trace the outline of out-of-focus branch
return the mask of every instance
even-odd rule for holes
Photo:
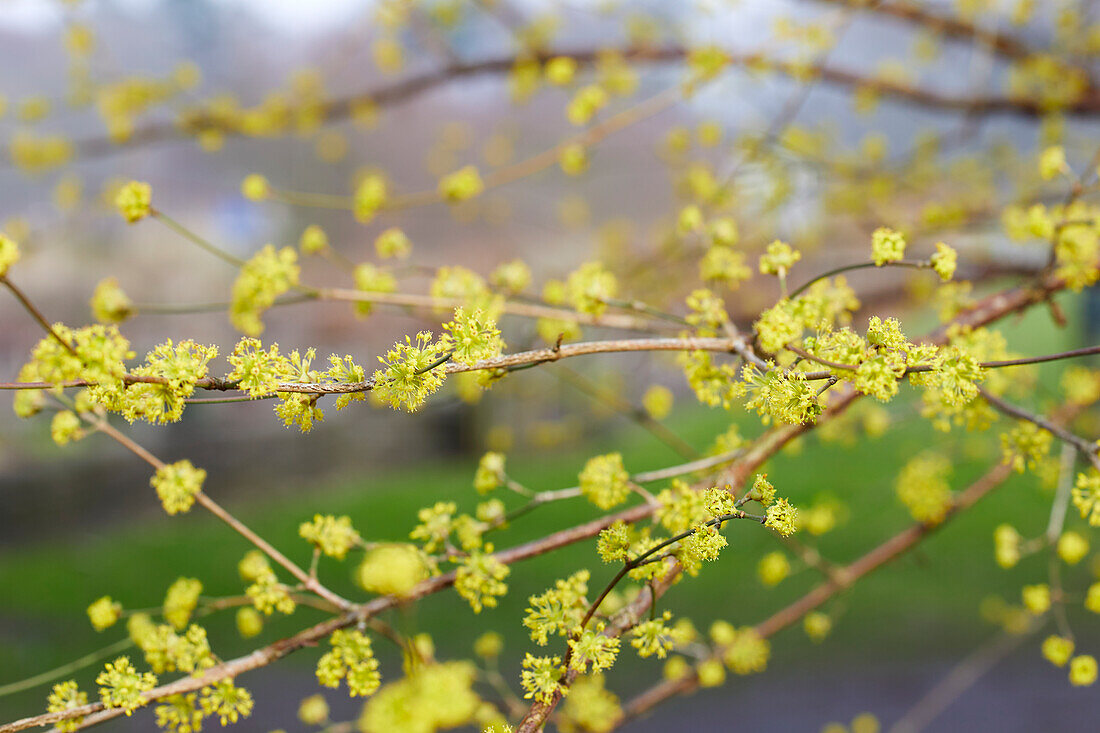
[[[937,525],[916,524],[885,541],[851,563],[837,570],[832,577],[789,605],[766,619],[754,628],[761,637],[768,637],[793,624],[815,609],[865,576],[897,558],[914,547],[927,536],[941,527],[955,515],[968,508],[1003,482],[1011,473],[1011,467],[1005,464],[998,464],[958,496],[945,520]],[[692,672],[680,678],[659,683],[637,696],[625,706],[620,724],[644,714],[660,703],[672,697],[692,691],[699,686],[698,677]]]
[[[773,59],[758,53],[731,55],[731,63],[741,67],[763,68],[804,79],[815,76],[826,82],[844,87],[868,89],[895,99],[931,108],[975,114],[1009,114],[1039,116],[1048,111],[1036,100],[1003,96],[972,97],[946,95],[926,88],[871,77],[857,72],[826,65],[807,66],[793,62]],[[329,100],[316,104],[317,114],[329,123],[347,119],[363,103],[369,102],[381,108],[395,106],[451,82],[478,76],[508,73],[514,66],[518,57],[506,55],[470,62],[456,63],[363,92]],[[150,124],[136,130],[122,143],[107,136],[88,137],[74,142],[74,157],[80,159],[100,158],[122,151],[168,141],[184,139],[212,129],[234,137],[243,134],[231,120],[200,110],[174,122]],[[662,48],[628,47],[619,52],[634,63],[666,63],[683,61],[689,49],[677,45]],[[601,51],[592,49],[563,49],[539,52],[531,57],[541,62],[557,56],[569,56],[582,65],[594,64]],[[1072,115],[1095,113],[1100,107],[1100,94],[1091,86],[1087,93],[1063,111]]]

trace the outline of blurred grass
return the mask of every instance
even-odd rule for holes
[[[69,542],[60,539],[7,552],[0,559],[0,685],[52,668],[123,637],[119,627],[96,635],[82,609],[105,593],[131,608],[158,606],[168,585],[179,575],[201,578],[208,596],[238,595],[242,590],[235,563],[250,546],[216,520],[196,510],[180,518],[158,517],[104,530],[92,538]],[[1022,584],[1039,580],[1045,560],[1036,557],[1007,573],[992,561],[992,528],[1006,520],[1027,535],[1041,532],[1051,499],[1027,476],[1015,478],[906,557],[867,579],[825,608],[838,616],[833,637],[815,649],[798,630],[783,635],[774,643],[776,666],[798,657],[800,664],[885,652],[906,658],[971,647],[982,630],[976,609],[983,596],[996,592],[1015,599]],[[970,440],[957,433],[937,433],[916,415],[920,404],[910,396],[889,405],[892,424],[885,436],[858,441],[854,447],[807,437],[765,467],[780,493],[805,506],[821,494],[841,498],[851,513],[844,525],[815,541],[824,556],[835,562],[848,562],[911,523],[894,497],[893,482],[902,463],[925,449],[945,453],[955,461],[952,485],[961,490],[999,458],[995,431]],[[297,561],[308,564],[309,550],[297,535],[297,525],[317,512],[349,515],[365,538],[401,540],[415,523],[416,510],[444,498],[471,512],[478,498],[470,486],[477,457],[458,460],[434,460],[323,486],[303,486],[299,493],[270,500],[229,502],[229,508],[243,521]],[[520,624],[527,597],[581,567],[592,569],[592,586],[601,587],[614,570],[600,565],[591,540],[514,566],[501,607],[476,615],[450,590],[393,616],[400,629],[433,633],[440,656],[466,656],[475,636],[492,627],[506,635],[509,663],[531,647]],[[733,523],[728,527],[729,549],[698,578],[683,580],[661,605],[690,617],[703,629],[718,617],[740,624],[755,623],[812,587],[818,579],[814,570],[802,570],[775,588],[765,588],[755,579],[755,564],[764,553],[781,547],[774,537],[754,525]],[[577,473],[589,456],[620,449],[630,471],[642,471],[682,461],[643,430],[625,423],[621,430],[600,434],[584,445],[554,453],[511,454],[508,471],[528,486],[543,490],[574,485]],[[493,539],[498,548],[514,545],[600,514],[578,499],[539,508]],[[293,617],[272,619],[261,637],[246,642],[236,638],[231,612],[206,620],[216,652],[227,658],[294,632],[321,618],[306,608]],[[1041,310],[1006,325],[1011,348],[1029,355],[1078,346],[1077,328],[1051,329],[1049,315]],[[666,423],[691,443],[703,448],[734,419],[751,438],[761,427],[746,415],[688,406],[686,401]],[[0,700],[0,719],[32,712],[42,707],[48,685]],[[322,559],[320,575],[337,593],[362,598],[350,581],[351,560],[344,566]],[[1060,364],[1042,365],[1034,402],[1038,404],[1056,394]],[[313,665],[319,653],[308,650],[292,656],[289,665]],[[94,667],[74,675],[89,690]],[[1081,587],[1073,576],[1087,572],[1082,567],[1071,569],[1068,587]],[[398,661],[388,653],[383,668]]]

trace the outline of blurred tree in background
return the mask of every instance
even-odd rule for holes
[[[920,730],[1021,644],[1038,675],[1057,670],[1059,689],[1090,688],[1097,678],[1100,555],[1090,552],[1100,493],[1091,289],[1100,275],[1100,10],[1088,0],[834,0],[563,3],[551,0],[398,0],[308,3],[9,0],[0,10],[3,135],[0,282],[8,294],[0,341],[15,413],[0,424],[0,639],[0,702],[16,700],[0,733],[50,724],[65,732],[126,717],[180,733],[233,723],[372,733],[450,729],[601,731],[638,726],[664,702],[768,669],[777,632],[799,625],[813,644],[855,645],[884,633],[950,636],[958,608],[998,629],[921,697],[883,715],[871,698],[828,731]],[[935,565],[873,598],[859,596],[861,580],[916,550]],[[293,653],[311,666],[279,692],[252,695],[247,678]],[[675,720],[723,730],[739,705],[679,709]],[[1042,710],[1047,720],[1091,721],[1097,708],[1076,695]],[[366,700],[353,710],[314,690],[314,682]],[[263,715],[283,697],[294,699],[298,717]],[[814,653],[792,644],[791,668]],[[91,628],[67,629],[85,606]],[[886,611],[900,604],[910,615],[895,625]],[[92,632],[114,640],[93,652]]]

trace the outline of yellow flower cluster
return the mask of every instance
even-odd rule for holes
[[[384,368],[374,372],[374,388],[379,397],[396,408],[402,407],[410,412],[419,409],[427,398],[441,386],[446,372],[441,360],[446,350],[442,344],[432,342],[432,332],[422,331],[417,334],[415,342],[406,335],[404,344],[399,342],[383,357],[378,357]]]
[[[165,619],[177,629],[182,629],[187,626],[192,614],[196,607],[203,588],[202,583],[197,579],[180,577],[168,588],[163,604],[162,612]]]
[[[565,286],[565,299],[579,312],[601,315],[606,309],[608,299],[614,299],[618,291],[618,283],[616,277],[599,262],[586,262],[568,276]]]
[[[422,554],[415,546],[407,544],[384,544],[369,550],[356,571],[356,579],[360,586],[369,592],[385,595],[405,596],[422,581],[429,577],[430,568]]]
[[[195,496],[200,493],[206,476],[206,471],[195,467],[189,460],[185,459],[172,464],[166,464],[159,467],[150,482],[161,500],[166,512],[171,515],[189,511],[195,500]]]
[[[896,482],[896,490],[898,498],[908,509],[912,517],[917,521],[928,524],[937,524],[943,520],[952,505],[952,492],[946,479],[951,467],[945,456],[931,453],[923,453],[911,459],[903,468]]]
[[[147,703],[142,694],[156,687],[157,679],[152,673],[138,673],[127,656],[123,656],[106,664],[104,670],[96,678],[101,700],[106,708],[122,708],[128,717],[138,708]]]
[[[483,607],[496,607],[497,598],[506,594],[507,586],[503,581],[510,573],[510,569],[493,555],[493,544],[487,544],[481,549],[474,549],[461,561],[456,571],[455,588],[459,595],[468,601],[475,613],[480,613]]]
[[[316,675],[320,683],[328,687],[338,687],[341,680],[347,681],[350,696],[368,696],[377,691],[381,684],[381,677],[378,671],[379,663],[373,654],[370,638],[358,630],[341,630],[334,631],[329,640],[332,649],[323,655],[319,661],[316,670]]]
[[[602,509],[607,510],[625,501],[631,492],[630,476],[623,466],[622,457],[618,452],[590,458],[579,475],[579,485],[581,493],[594,504]]]
[[[459,363],[472,365],[480,361],[493,358],[500,355],[505,345],[496,326],[496,321],[479,308],[472,311],[460,307],[455,310],[453,320],[445,324],[438,344],[442,351],[451,352],[451,359]]]
[[[151,186],[147,183],[136,181],[130,181],[119,189],[115,199],[115,204],[120,213],[128,223],[134,223],[149,215],[151,204]]]
[[[114,601],[108,596],[103,596],[91,604],[86,610],[93,628],[97,631],[102,631],[112,626],[121,618],[122,612],[122,605]]]
[[[358,533],[353,527],[350,517],[346,516],[336,517],[332,515],[324,515],[316,514],[312,521],[302,523],[299,528],[299,535],[304,539],[312,544],[328,556],[342,561],[350,549],[360,543],[360,537]]]
[[[882,266],[888,263],[902,260],[907,242],[902,234],[892,229],[885,227],[881,227],[872,232],[872,259],[876,266]]]
[[[468,662],[425,663],[401,679],[383,687],[368,700],[357,723],[357,731],[436,731],[468,726],[478,719],[485,707],[473,687],[478,675],[476,667]]]
[[[229,312],[231,323],[241,332],[250,336],[258,336],[265,328],[260,318],[264,311],[273,305],[277,297],[298,284],[300,271],[297,261],[297,253],[292,247],[285,247],[276,251],[273,245],[267,244],[242,266],[232,288],[232,298]]]
[[[441,196],[447,202],[456,203],[474,198],[483,192],[485,185],[476,166],[469,165],[443,177],[439,182],[438,188]]]
[[[476,470],[473,485],[479,494],[487,494],[502,485],[505,480],[505,457],[502,453],[489,451],[483,455]]]
[[[587,609],[586,595],[588,591],[587,583],[591,574],[586,570],[580,570],[567,578],[557,580],[554,587],[540,594],[529,597],[523,625],[528,629],[531,639],[541,646],[546,646],[550,635],[567,636],[578,626]]]
[[[5,277],[9,269],[20,257],[20,251],[17,243],[11,238],[0,232],[0,277]]]
[[[117,323],[125,320],[133,315],[133,302],[120,287],[115,278],[105,278],[98,283],[89,302],[94,319],[102,323]],[[3,267],[0,263],[0,274],[3,272]],[[4,259],[0,254],[0,262]]]
[[[88,703],[87,693],[80,691],[77,684],[73,679],[54,685],[48,698],[48,704],[47,711],[51,713],[64,713],[70,710],[84,706]],[[83,721],[83,716],[78,716],[57,722],[57,729],[63,733],[71,733],[79,729],[80,725]]]

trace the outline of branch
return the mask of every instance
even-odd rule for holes
[[[331,591],[265,540],[237,519],[202,491],[195,493],[195,500],[284,568],[302,583],[303,587],[315,593],[341,609],[347,609],[355,605]],[[127,436],[115,429],[105,418],[95,423],[96,430],[104,433],[118,442],[157,470],[166,466],[162,461]]]
[[[1011,476],[1011,467],[999,463],[957,497],[950,511],[942,522],[936,525],[916,524],[885,541],[848,565],[837,569],[834,576],[756,626],[755,631],[762,637],[768,637],[793,624],[837,594],[845,590],[862,578],[910,550],[927,536],[942,527],[954,516],[968,508]],[[693,673],[677,679],[659,683],[639,695],[628,703],[618,724],[634,719],[671,697],[692,691],[699,686],[698,677]],[[723,650],[718,649],[713,656],[721,657]]]
[[[443,590],[455,583],[454,571],[421,582],[402,600],[387,595],[361,605],[353,611],[315,625],[295,635],[209,669],[200,677],[190,677],[160,686],[143,694],[147,703],[174,694],[195,691],[206,685],[264,666],[300,648],[313,645],[337,629],[349,627],[389,609]],[[651,515],[654,509],[646,503],[550,535],[495,554],[499,561],[509,564],[540,555],[579,541],[592,538],[615,521],[636,522]],[[995,294],[956,319],[955,323],[976,327],[985,325],[1043,300],[1064,287],[1063,280],[1046,275],[1036,283]],[[771,429],[755,441],[736,462],[719,477],[717,483],[744,484],[744,479],[791,440],[810,428],[805,425],[787,425]],[[46,713],[0,726],[0,733],[9,733],[88,715],[81,725],[88,726],[123,715],[121,708],[105,709],[102,703],[93,703],[60,713]],[[927,531],[921,524],[889,541],[847,568],[850,579],[852,570],[898,542],[904,541],[908,533]],[[759,626],[772,633],[797,620],[789,607]],[[823,422],[842,412],[859,395],[850,391],[818,418]],[[679,691],[658,686],[645,695],[660,696],[638,713]],[[976,484],[957,500],[977,501]],[[931,336],[942,340],[946,332],[946,325]],[[1008,466],[1001,464],[990,473],[1009,472]],[[677,573],[670,572],[666,576],[671,583]],[[824,602],[824,597],[804,613]],[[643,600],[648,594],[644,591],[638,598]],[[808,595],[820,594],[820,587]]]
[[[1065,429],[1053,422],[993,395],[986,390],[979,388],[979,392],[982,398],[998,411],[1015,418],[1032,423],[1049,432],[1063,442],[1075,449],[1098,470],[1100,470],[1100,458],[1097,454],[1097,444],[1086,440]]]
[[[825,65],[805,66],[789,62],[771,59],[759,53],[731,54],[732,65],[750,68],[769,68],[780,73],[802,78],[809,74],[829,83],[851,88],[869,88],[896,99],[921,106],[973,114],[986,113],[1006,113],[1033,117],[1042,116],[1047,111],[1039,101],[1009,97],[951,97],[921,88],[864,76],[858,73]],[[364,103],[372,103],[379,107],[396,106],[454,81],[486,75],[508,74],[518,61],[515,55],[503,55],[470,62],[453,64],[359,93],[327,100],[317,104],[318,115],[328,123],[340,121],[352,116],[355,110]],[[163,142],[176,141],[214,129],[228,136],[239,136],[243,134],[232,121],[206,111],[199,111],[170,122],[151,124],[135,131],[121,144],[107,136],[88,137],[73,142],[75,159],[92,159]],[[628,47],[619,51],[625,58],[636,63],[674,63],[683,60],[688,50],[680,46],[668,46],[663,48]],[[583,66],[593,65],[601,51],[593,49],[572,49],[560,48],[537,53],[533,57],[541,63],[558,56],[569,56]],[[1100,109],[1100,95],[1090,88],[1090,92],[1062,111],[1070,114],[1090,114]],[[965,26],[949,23],[941,28],[949,34],[951,28]],[[0,169],[11,165],[9,160],[0,161]],[[998,40],[997,45],[1004,49],[1005,43]],[[900,6],[889,6],[889,12]],[[835,3],[841,0],[821,0]]]

